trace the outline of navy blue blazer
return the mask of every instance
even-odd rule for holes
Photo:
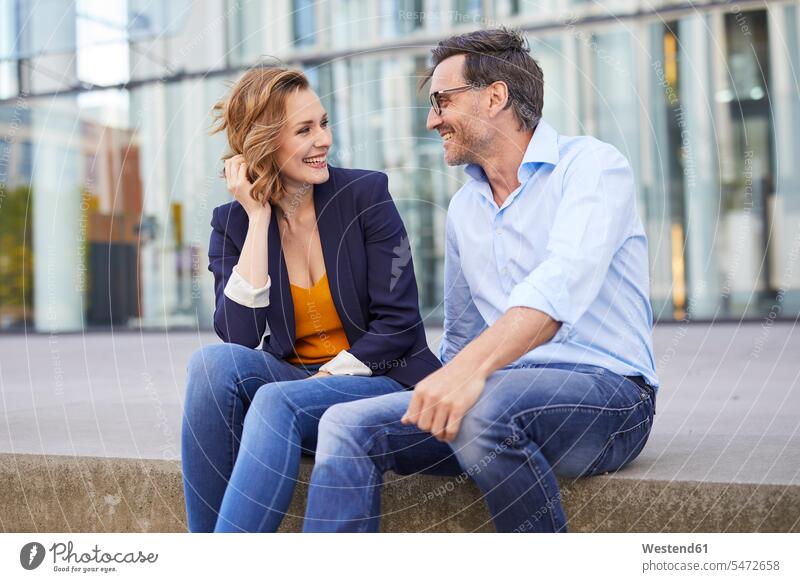
[[[323,184],[315,185],[313,193],[320,239],[332,298],[350,346],[349,352],[371,369],[373,375],[385,375],[410,388],[442,365],[428,347],[418,304],[418,292],[407,233],[389,192],[387,175],[379,172],[329,167],[330,179]],[[268,271],[271,281],[269,306],[262,308],[249,308],[229,299],[223,292],[233,268],[238,262],[249,224],[248,217],[238,201],[214,208],[211,224],[213,228],[209,246],[209,270],[214,273],[216,304],[213,327],[222,341],[257,348],[268,324],[270,332],[260,347],[281,359],[293,356],[296,337],[293,302],[275,212],[272,216],[268,234]]]

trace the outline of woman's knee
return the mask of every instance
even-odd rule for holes
[[[220,409],[235,393],[236,388],[237,368],[230,350],[230,344],[212,344],[200,348],[191,355],[187,365],[186,389],[184,406],[187,414],[195,412],[207,413],[209,407],[213,409]]]
[[[234,360],[231,350],[231,344],[213,344],[203,346],[192,353],[187,364],[187,382],[195,384],[202,381],[207,382],[219,375],[222,372],[234,370],[234,366],[227,364],[232,364]]]
[[[318,452],[345,446],[351,448],[359,443],[365,444],[370,438],[368,431],[369,425],[359,410],[358,402],[338,403],[331,406],[324,412],[320,419],[318,433]]]
[[[299,412],[298,404],[292,397],[292,393],[298,389],[298,385],[302,380],[282,381],[267,383],[259,387],[252,399],[244,423],[246,431],[251,431],[255,426],[260,429],[265,427],[272,430],[280,430],[276,427],[297,426],[296,417]]]
[[[263,384],[254,395],[244,419],[242,440],[252,442],[275,438],[279,438],[283,441],[298,439],[303,442],[314,434],[315,428],[311,419],[307,414],[317,414],[308,412],[302,401],[302,394],[298,393],[308,386],[302,386],[303,380],[292,380]]]
[[[248,414],[253,413],[259,416],[265,416],[278,412],[283,413],[290,410],[291,397],[286,393],[292,389],[291,384],[297,381],[281,381],[277,382],[266,383],[257,390],[251,402]]]

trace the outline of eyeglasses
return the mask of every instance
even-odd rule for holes
[[[430,100],[432,109],[437,115],[441,115],[443,107],[439,99],[441,95],[457,93],[472,89],[479,88],[472,85],[465,85],[449,89],[437,91],[430,94]]]

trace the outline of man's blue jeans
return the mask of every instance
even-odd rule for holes
[[[372,377],[334,376],[308,379],[315,370],[294,366],[265,352],[234,344],[213,344],[194,352],[189,364],[182,431],[182,466],[189,530],[193,532],[228,531],[264,532],[277,530],[290,502],[299,469],[301,453],[313,453],[316,446],[318,421],[330,405],[404,390],[402,385],[384,376]]]
[[[506,532],[566,532],[568,527],[555,475],[570,477],[586,476],[617,470],[633,460],[645,445],[652,425],[655,405],[653,389],[599,367],[568,363],[503,369],[489,376],[482,396],[464,418],[456,439],[449,445],[436,440],[431,434],[398,422],[410,403],[411,393],[405,392],[330,407],[321,419],[316,459],[311,481],[304,531],[378,531],[380,512],[380,489],[384,472],[390,470],[403,475],[417,472],[454,475],[463,472],[475,481],[483,493],[497,531]]]

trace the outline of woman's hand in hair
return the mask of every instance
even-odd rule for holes
[[[252,197],[252,191],[253,185],[249,180],[247,174],[247,167],[243,155],[239,154],[225,160],[225,176],[228,190],[241,205],[251,219],[257,214],[261,220],[268,218],[271,214],[271,207],[269,203],[263,204]]]

